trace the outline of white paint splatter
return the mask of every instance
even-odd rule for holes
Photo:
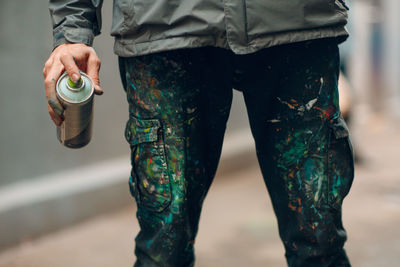
[[[308,111],[309,110],[312,108],[317,101],[318,99],[316,98],[311,100],[305,105],[305,107]]]
[[[193,109],[187,108],[187,113],[190,114],[196,111],[196,108],[191,108]]]
[[[324,86],[324,80],[322,76],[320,79],[320,83],[319,96],[321,94],[323,86]]]
[[[271,119],[273,120],[268,120],[267,122],[273,123],[277,123],[282,121],[278,119]]]

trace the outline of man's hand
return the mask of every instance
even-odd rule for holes
[[[55,89],[57,81],[64,71],[66,71],[73,82],[77,82],[80,78],[79,69],[86,73],[94,81],[94,90],[95,94],[99,95],[103,94],[103,90],[100,88],[99,77],[99,72],[101,63],[93,48],[86,45],[77,43],[75,44],[63,44],[57,47],[51,54],[49,58],[46,62],[43,70],[46,98],[48,102],[48,110],[51,118],[56,125],[60,126],[64,118],[63,117],[63,108],[57,99]]]

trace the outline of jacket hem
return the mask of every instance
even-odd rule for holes
[[[114,49],[114,53],[119,56],[124,57],[131,57],[138,56],[155,53],[179,49],[191,48],[195,48],[209,46],[223,47],[229,49],[227,45],[223,45],[221,41],[217,41],[215,36],[182,36],[180,37],[175,37],[163,39],[152,41],[137,43],[133,40],[129,39],[125,39],[115,38]]]
[[[336,27],[319,28],[315,29],[299,30],[291,32],[286,32],[271,34],[264,36],[260,36],[250,41],[249,45],[244,47],[240,46],[230,46],[232,51],[237,54],[244,54],[253,53],[266,48],[282,45],[312,40],[326,38],[336,38],[338,43],[338,44],[344,42],[348,38],[349,34],[344,26],[338,26]]]
[[[323,38],[337,38],[338,44],[344,41],[348,38],[348,33],[344,26],[337,26],[335,27],[331,27],[292,31],[294,32],[286,32],[264,35],[266,36],[260,36],[250,41],[250,43],[246,46],[228,45],[226,38],[223,40],[214,36],[185,36],[175,37],[139,43],[136,43],[135,40],[124,38],[125,39],[115,38],[114,49],[114,53],[122,57],[132,57],[172,50],[190,48],[195,48],[209,46],[228,49],[237,54],[247,54],[256,52],[263,49],[275,46]]]

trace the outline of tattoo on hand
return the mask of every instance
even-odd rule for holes
[[[76,65],[78,66],[78,63],[75,57],[73,55],[73,59]]]

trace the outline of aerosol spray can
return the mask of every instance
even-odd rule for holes
[[[56,92],[58,100],[60,101],[64,108],[64,120],[61,125],[57,127],[57,137],[61,144],[70,148],[80,148],[88,144],[91,138],[92,134],[93,108],[94,85],[91,79],[86,74],[81,72],[81,77],[79,81],[75,83],[71,81],[67,73],[63,74],[58,81],[56,87]]]

